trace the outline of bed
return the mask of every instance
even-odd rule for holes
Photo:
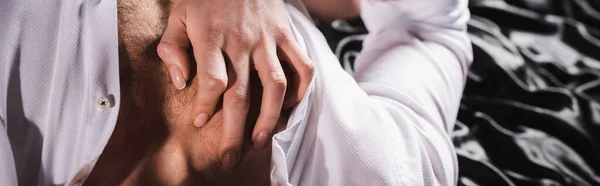
[[[474,61],[469,72],[455,128],[450,134],[455,146],[459,164],[459,185],[565,185],[600,186],[600,0],[471,0],[469,5],[472,15],[468,25],[468,31],[473,45]],[[330,24],[318,25],[344,68],[351,74],[354,59],[360,52],[366,30],[360,19],[338,20]]]

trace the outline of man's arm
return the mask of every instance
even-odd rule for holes
[[[305,5],[308,11],[317,18],[322,21],[329,22],[338,19],[346,19],[356,17],[360,15],[360,0],[301,0]],[[287,0],[290,1],[301,1],[299,0]]]
[[[401,118],[408,116],[419,119],[411,120],[398,119],[399,130],[406,127],[416,130],[426,156],[422,156],[428,160],[422,160],[422,166],[430,165],[437,178],[438,183],[443,185],[456,183],[457,173],[457,167],[453,147],[448,135],[454,126],[469,66],[472,60],[472,51],[470,41],[466,32],[466,24],[469,18],[469,12],[467,6],[467,0],[407,0],[388,2],[382,2],[362,0],[362,17],[370,33],[363,44],[363,51],[356,61],[355,66],[356,72],[354,76],[358,84],[374,102],[383,106],[392,117]],[[405,134],[401,139],[408,139]]]
[[[416,108],[434,112],[428,113],[442,129],[450,131],[453,127],[469,66],[472,60],[472,51],[470,41],[466,32],[466,24],[470,16],[467,6],[468,0],[408,0],[389,2],[362,0],[363,9],[362,17],[370,33],[363,44],[363,51],[356,61],[355,66],[356,71],[355,78],[360,86],[369,94],[374,94],[369,87],[378,86],[387,87],[417,103]]]
[[[294,23],[306,44],[308,53],[315,62],[317,70],[313,92],[294,111],[286,130],[275,136],[273,145],[274,179],[298,185],[456,185],[458,168],[453,146],[448,134],[455,121],[468,67],[471,61],[471,47],[466,31],[466,23],[469,17],[466,0],[421,0],[381,1],[363,0],[361,5],[363,19],[370,32],[363,45],[363,50],[355,62],[354,80],[340,67],[321,34],[305,19],[295,19]],[[293,17],[299,17],[297,11],[290,11]]]

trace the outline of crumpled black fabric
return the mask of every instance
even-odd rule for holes
[[[600,186],[600,0],[472,0],[469,5],[472,15],[468,25],[468,31],[473,44],[474,61],[469,72],[455,128],[451,135],[457,152],[459,167],[459,185],[565,185]],[[354,59],[362,47],[362,37],[367,31],[360,19],[337,21],[330,25],[319,25],[345,69],[351,72]]]

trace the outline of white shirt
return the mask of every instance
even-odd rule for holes
[[[295,9],[288,8],[295,27],[306,47],[308,55],[316,64],[316,74],[310,91],[292,113],[286,130],[274,136],[272,156],[272,185],[405,185],[409,186],[424,185],[455,185],[457,181],[458,167],[454,148],[448,134],[454,126],[469,64],[472,60],[471,44],[466,32],[466,24],[469,18],[466,0],[412,0],[385,2],[362,0],[362,17],[370,33],[365,40],[362,51],[356,60],[354,78],[345,72],[329,48],[323,35]]]
[[[97,159],[103,150],[114,129],[119,111],[120,97],[116,1],[106,0],[0,0],[0,166],[0,185],[64,185],[86,166]],[[104,100],[104,105],[99,104]]]
[[[412,0],[385,2],[362,0],[363,18],[370,32],[365,41],[361,55],[356,60],[354,78],[345,72],[329,48],[321,33],[293,7],[288,7],[298,41],[302,43],[317,69],[310,90],[291,115],[287,129],[273,137],[272,167],[272,181],[274,185],[454,185],[457,180],[457,166],[456,157],[448,132],[454,124],[467,70],[472,58],[470,44],[466,34],[466,23],[469,17],[466,0]],[[116,1],[86,0],[59,1],[51,0],[8,0],[0,2],[0,74],[0,149],[0,185],[61,185],[78,182],[77,178],[89,172],[102,151],[114,129],[119,107],[119,82],[117,40]]]

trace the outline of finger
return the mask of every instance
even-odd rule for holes
[[[286,107],[290,105],[294,105],[302,99],[306,92],[312,80],[315,69],[314,64],[308,57],[306,53],[302,51],[298,43],[292,38],[287,38],[289,39],[284,39],[279,42],[280,51],[285,58],[295,72],[295,76],[293,84],[289,93],[286,97],[285,103]]]
[[[157,48],[157,52],[159,56],[168,67],[172,82],[175,87],[180,90],[186,87],[186,82],[189,76],[190,70],[189,71],[190,61],[187,53],[190,43],[186,31],[186,27],[184,23],[185,15],[183,8],[176,8],[169,17],[168,23],[165,31]]]
[[[220,153],[223,169],[230,171],[236,167],[240,157],[244,135],[247,113],[248,113],[249,101],[248,99],[249,95],[249,54],[237,54],[231,57],[231,62],[228,68],[229,82],[229,86],[224,95],[223,102],[223,113],[224,117],[223,128],[223,135],[221,139]]]
[[[224,58],[220,48],[216,48],[209,45],[194,47],[194,53],[198,62],[197,65],[196,82],[198,86],[196,94],[194,99],[192,113],[194,117],[195,115],[193,124],[197,127],[201,127],[205,125],[212,116],[219,101],[221,96],[226,89],[228,80],[226,66]]]
[[[192,45],[196,63],[196,74],[198,87],[192,112],[194,119],[194,126],[201,127],[208,122],[209,118],[212,116],[217,105],[220,97],[227,87],[227,72],[224,57],[221,48],[223,45],[224,38],[222,33],[208,28],[203,24],[189,24],[187,28],[189,33],[194,33],[189,35],[189,38]],[[197,22],[200,21],[191,17],[190,22]],[[198,17],[196,14],[194,17]]]
[[[271,135],[274,128],[278,121],[286,92],[287,82],[284,72],[278,58],[277,57],[275,45],[264,44],[256,48],[253,54],[254,63],[263,87],[263,93],[261,107],[259,116],[253,131],[253,135],[254,147],[258,149],[264,147]]]

